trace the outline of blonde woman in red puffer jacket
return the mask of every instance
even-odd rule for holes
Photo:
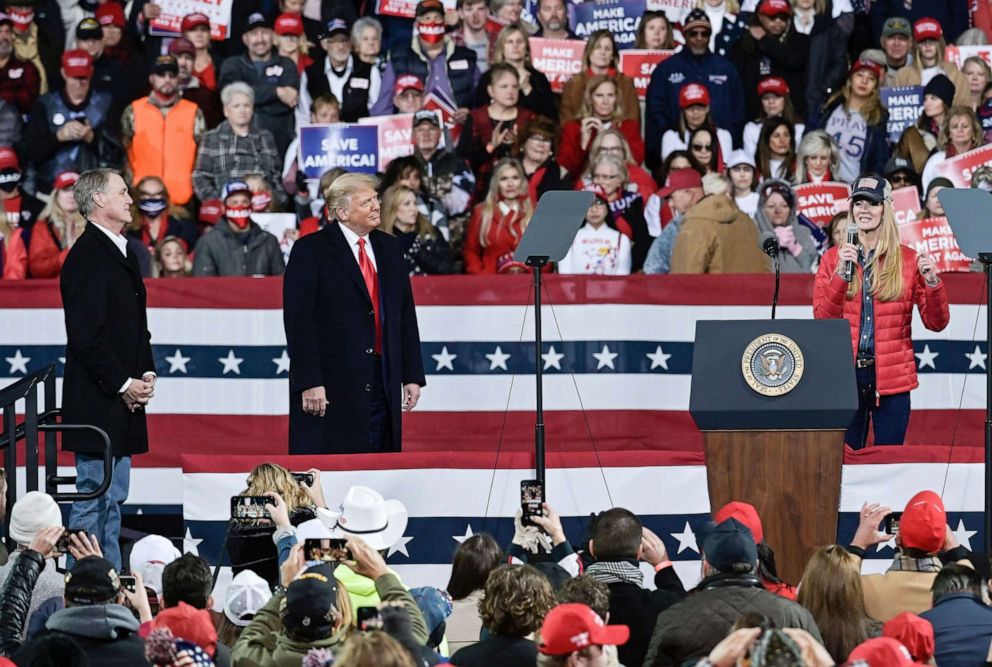
[[[910,413],[910,391],[918,386],[916,363],[911,336],[913,305],[918,306],[924,327],[934,331],[944,330],[949,320],[949,309],[946,291],[930,254],[920,254],[900,244],[886,182],[878,176],[863,176],[856,181],[851,197],[850,218],[858,228],[858,243],[831,248],[822,256],[814,287],[814,316],[819,319],[844,317],[850,323],[859,393],[859,408],[844,441],[854,449],[864,448],[871,424],[877,445],[900,445],[904,440]],[[854,262],[852,282],[846,283],[842,275],[846,261]]]

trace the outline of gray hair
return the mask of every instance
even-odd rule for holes
[[[383,34],[383,26],[378,20],[372,17],[360,17],[354,23],[351,30],[351,39],[353,44],[357,43],[363,31],[369,27],[375,30],[380,41]]]
[[[346,173],[335,179],[324,193],[325,202],[329,211],[333,211],[337,209],[347,209],[350,205],[350,198],[354,193],[363,188],[377,189],[378,179],[371,175],[360,173]]]
[[[221,101],[224,107],[231,103],[235,95],[241,94],[247,96],[251,104],[254,106],[255,100],[255,95],[254,91],[247,83],[240,81],[236,81],[225,86],[220,93]]]
[[[74,197],[82,217],[88,219],[93,207],[92,197],[97,192],[103,193],[109,182],[111,175],[119,175],[119,171],[108,168],[98,168],[82,173],[74,188]]]
[[[989,43],[984,31],[979,28],[969,28],[961,33],[956,42],[956,46],[987,45]]]

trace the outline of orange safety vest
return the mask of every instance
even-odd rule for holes
[[[194,103],[181,98],[164,116],[159,108],[151,104],[147,96],[133,102],[134,120],[134,135],[127,153],[135,184],[146,176],[156,176],[163,180],[173,203],[181,205],[186,203],[193,197],[192,175],[197,149],[194,137],[195,122],[198,106]]]

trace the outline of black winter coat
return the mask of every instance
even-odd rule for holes
[[[333,223],[295,242],[284,281],[284,323],[291,366],[289,380],[290,401],[289,453],[355,453],[368,451],[376,331],[372,303],[358,264],[338,223]],[[383,382],[390,422],[393,451],[401,451],[401,396],[402,386],[411,383],[426,385],[414,301],[406,264],[398,240],[376,229],[368,235],[378,272],[382,339]],[[302,413],[302,391],[323,385],[329,404],[324,418]]]
[[[630,583],[611,583],[607,585],[610,591],[610,624],[627,625],[630,629],[630,638],[627,643],[617,648],[621,665],[636,666],[643,664],[658,615],[684,598],[687,593],[673,567],[667,567],[655,574],[656,590],[648,590]]]
[[[735,65],[740,75],[745,97],[747,118],[759,117],[762,107],[757,91],[758,82],[766,76],[775,75],[783,77],[789,85],[792,102],[799,117],[806,118],[806,100],[803,92],[805,87],[809,52],[809,36],[799,33],[790,26],[784,40],[766,34],[761,40],[757,40],[746,29],[733,48],[729,58]]]
[[[819,120],[819,112],[830,95],[842,87],[847,75],[847,58],[844,50],[837,48],[837,45],[847,43],[848,36],[843,27],[849,22],[853,27],[853,16],[845,13],[835,20],[832,17],[831,1],[827,0],[825,12],[816,16],[809,39],[809,57],[805,98],[807,127],[816,127]],[[801,94],[798,90],[794,92],[793,98]]]
[[[756,612],[767,617],[779,628],[799,628],[807,631],[818,641],[822,641],[817,625],[810,612],[798,604],[764,589],[760,579],[752,575],[715,574],[705,579],[688,597],[659,614],[643,667],[679,666],[687,661],[705,657],[730,631],[733,625],[742,614]]]
[[[38,578],[45,565],[45,561],[42,555],[35,551],[26,548],[17,558],[0,592],[0,656],[6,657],[11,655],[21,647],[23,631],[32,599],[32,593]]]
[[[155,370],[146,315],[146,294],[138,263],[130,248],[126,258],[110,239],[93,223],[89,223],[68,254],[61,272],[60,283],[67,335],[66,358],[63,385],[62,424],[91,424],[103,429],[110,437],[114,456],[128,456],[146,452],[148,448],[145,410],[130,411],[119,394],[120,387],[130,378],[140,378],[146,372]],[[94,454],[102,453],[102,440],[89,432],[67,433],[62,435],[64,450],[72,452]]]

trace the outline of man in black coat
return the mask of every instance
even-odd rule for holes
[[[380,207],[373,178],[362,174],[346,174],[335,180],[326,193],[328,217],[336,221],[294,243],[284,282],[284,322],[290,360],[290,404],[289,449],[290,454],[380,452],[401,451],[401,411],[414,409],[425,381],[415,309],[409,278],[398,240],[376,229],[380,223]]]
[[[586,573],[607,585],[610,591],[609,618],[611,622],[629,626],[630,640],[618,649],[620,663],[626,665],[639,665],[643,663],[657,618],[660,613],[685,597],[685,590],[668,557],[663,543],[659,537],[644,527],[638,517],[625,508],[615,508],[600,514],[594,519],[589,546],[590,553],[596,560],[587,568]],[[654,566],[656,591],[643,588],[643,575],[639,567],[640,559]]]
[[[129,250],[122,231],[131,219],[131,202],[126,183],[115,170],[99,169],[82,173],[73,191],[80,211],[87,221],[86,229],[67,255],[60,281],[67,336],[62,407],[62,424],[92,424],[107,432],[113,448],[113,477],[108,494],[95,500],[73,503],[68,525],[97,536],[106,558],[120,568],[120,505],[128,498],[130,456],[149,450],[144,407],[154,394],[155,374],[146,314],[146,294],[137,260]],[[103,479],[102,440],[90,432],[70,432],[63,435],[63,448],[76,454],[77,489],[81,492],[94,491]]]

